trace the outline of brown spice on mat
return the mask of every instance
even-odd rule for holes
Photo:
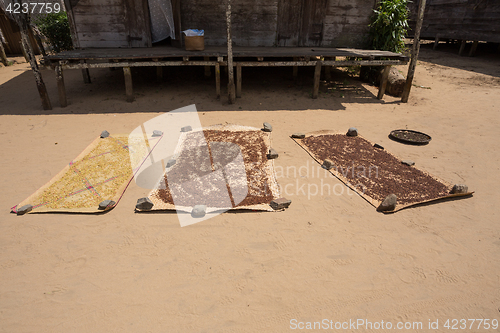
[[[334,162],[334,167],[330,171],[336,171],[359,191],[376,200],[381,201],[388,195],[393,193],[397,195],[398,204],[405,205],[439,198],[449,194],[448,187],[427,174],[415,168],[403,164],[393,156],[383,150],[374,148],[371,143],[360,137],[351,137],[341,134],[310,136],[302,140],[302,141],[316,158],[322,161],[328,158]]]
[[[196,147],[192,149],[184,149],[180,154],[176,163],[164,178],[165,186],[155,193],[156,197],[166,203],[174,204],[171,190],[168,185],[168,178],[175,187],[175,205],[183,206],[206,205],[210,207],[221,208],[234,207],[234,190],[241,194],[244,190],[247,196],[235,206],[243,206],[269,203],[274,199],[268,184],[270,183],[264,170],[267,159],[266,155],[268,149],[263,138],[265,134],[260,131],[230,131],[208,130],[202,132],[195,132],[187,134],[185,147]],[[246,184],[229,184],[225,171],[217,173],[212,172],[222,169],[236,157],[240,150],[228,149],[215,149],[218,143],[232,143],[239,146],[245,166],[246,178]],[[209,144],[205,146],[203,139]],[[210,190],[202,191],[210,186]],[[230,197],[225,196],[229,191]],[[213,165],[215,160],[218,165]],[[213,154],[217,154],[216,159]]]

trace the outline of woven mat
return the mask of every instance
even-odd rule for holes
[[[104,200],[113,200],[115,205],[108,206],[105,210],[112,209],[119,201],[133,176],[129,154],[128,136],[123,135],[113,135],[106,138],[97,138],[77,157],[72,161],[51,180],[22,202],[12,208],[13,213],[17,213],[17,209],[28,204],[32,205],[33,209],[30,213],[56,212],[77,213],[95,213],[102,212],[98,206]]]
[[[451,194],[452,185],[413,166],[405,165],[396,157],[382,148],[376,148],[373,143],[361,136],[351,137],[335,131],[320,131],[307,134],[304,139],[292,138],[322,166],[325,159],[333,161],[333,167],[328,171],[375,207],[379,206],[384,199],[391,194],[396,194],[397,198],[396,209],[387,213],[394,212],[409,207],[446,198],[470,195],[474,192],[459,194]]]
[[[183,133],[180,138],[174,154],[175,162],[172,166],[165,166],[165,173],[148,197],[154,204],[152,210],[176,210],[190,213],[195,205],[207,205],[206,213],[235,209],[244,209],[264,211],[275,211],[268,205],[271,201],[280,197],[280,190],[276,178],[273,160],[267,158],[271,143],[270,134],[256,128],[228,124],[230,125],[216,125]]]

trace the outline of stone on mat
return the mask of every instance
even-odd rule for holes
[[[110,133],[107,131],[105,130],[101,132],[100,138],[104,138],[109,137]]]
[[[468,193],[468,186],[464,184],[455,184],[452,189],[451,192],[451,194],[463,194]]]
[[[332,161],[329,159],[325,159],[323,162],[322,167],[327,170],[331,169],[333,166],[333,161]]]
[[[267,122],[265,122],[264,121],[262,130],[265,132],[272,132],[272,125]]]
[[[154,204],[153,203],[149,198],[145,197],[144,197],[137,200],[136,209],[143,210],[151,210]]]
[[[275,210],[279,210],[284,209],[289,207],[292,201],[283,197],[281,198],[276,199],[272,201],[271,200],[270,206]]]
[[[397,201],[397,197],[395,194],[391,194],[386,197],[377,209],[377,211],[383,212],[386,211],[392,211],[395,209]]]
[[[305,138],[305,134],[304,133],[296,132],[298,133],[293,133],[291,137],[294,138],[302,139]]]
[[[163,132],[159,130],[154,130],[152,136],[152,137],[156,137],[164,135],[163,134]]]
[[[33,206],[30,204],[28,204],[23,206],[18,209],[17,210],[17,215],[23,215],[29,212],[33,209]]]
[[[376,148],[384,150],[384,147],[376,143],[374,145],[375,149]]]
[[[169,160],[168,161],[166,167],[168,168],[176,164],[176,160],[175,159],[171,159]]]
[[[415,162],[410,160],[403,160],[402,163],[403,164],[410,166],[416,165],[415,164]]]
[[[103,201],[99,204],[99,210],[104,210],[111,206],[111,207],[115,205],[117,203],[111,200],[105,200]]]
[[[267,158],[269,159],[273,159],[278,158],[279,154],[278,153],[275,149],[271,148],[270,149],[268,155],[267,153]]]
[[[192,131],[192,127],[190,126],[186,126],[181,128],[181,132],[187,132]]]
[[[195,205],[192,210],[191,215],[192,217],[196,218],[200,218],[205,216],[206,214],[206,205]]]
[[[358,135],[358,131],[357,128],[353,127],[351,127],[350,129],[349,127],[347,134],[345,135],[350,136],[356,136]]]

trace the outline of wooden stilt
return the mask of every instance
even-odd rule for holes
[[[27,60],[30,64],[32,70],[35,77],[35,80],[44,110],[52,110],[51,103],[40,71],[35,56],[28,34],[29,28],[28,23],[28,19],[26,14],[21,14],[13,16],[20,29],[21,37],[22,49],[26,54]]]
[[[465,49],[466,45],[466,40],[462,40],[461,43],[459,51],[459,55],[462,55]]]
[[[39,35],[30,27],[34,38],[36,42],[37,46],[40,51],[40,52],[44,57],[48,55],[47,54],[44,47],[41,39]]]
[[[204,66],[204,73],[205,77],[210,77],[211,75],[211,70],[210,66]],[[209,57],[204,57],[205,62],[206,61],[209,61]]]
[[[89,70],[88,68],[82,68],[82,72],[83,80],[85,84],[90,84],[91,82],[91,80]],[[84,59],[83,61],[82,59],[81,63],[85,63]]]
[[[24,57],[26,62],[29,63],[29,58],[26,50],[24,45],[22,41],[19,41],[19,45],[20,44],[23,56]]]
[[[325,79],[328,81],[332,80],[331,79],[331,67],[333,66],[325,66]]]
[[[293,77],[295,80],[298,76],[298,66],[293,66]],[[294,62],[295,61],[297,61],[300,59],[297,57],[293,57]]]
[[[131,71],[130,67],[123,67],[125,81],[126,97],[127,102],[133,102],[134,100],[133,90],[132,77]]]
[[[436,50],[438,46],[440,39],[438,35],[437,37],[436,35],[435,40],[433,47],[433,50]]]
[[[478,41],[474,41],[472,45],[471,49],[469,53],[469,57],[470,57],[474,56],[478,46]]]
[[[420,0],[418,11],[417,21],[415,30],[413,46],[411,58],[406,81],[401,100],[403,103],[407,103],[409,96],[411,88],[416,66],[420,47],[420,33],[422,26],[424,16],[424,12],[426,3],[426,0]]]
[[[4,66],[8,66],[8,61],[7,59],[5,50],[1,38],[0,39],[0,60],[3,64]],[[0,26],[0,35],[4,36],[3,35],[1,28]]]
[[[228,81],[228,100],[229,104],[233,104],[235,101],[236,95],[234,79],[233,57],[232,48],[231,24],[231,0],[227,0],[226,20],[227,22],[227,46],[228,50],[227,57]]]
[[[391,66],[385,66],[382,76],[379,88],[379,93],[378,91],[377,99],[382,100],[385,93],[386,88],[389,74]]]
[[[156,69],[157,78],[157,82],[162,82],[163,80],[163,66],[157,66]]]
[[[8,66],[8,62],[5,51],[2,41],[0,39],[0,60],[3,64],[4,66]]]
[[[236,95],[237,98],[241,98],[242,82],[242,68],[241,64],[237,64],[236,69],[237,67],[237,76]]]
[[[221,95],[220,82],[220,65],[218,61],[215,66],[216,87],[216,96],[217,100],[220,100]]]
[[[314,77],[314,85],[313,89],[312,98],[315,99],[318,97],[319,93],[319,89],[321,72],[322,62],[318,60],[316,63]]]
[[[62,107],[66,107],[67,105],[67,101],[65,88],[63,72],[61,65],[58,62],[55,67],[55,73],[58,90],[60,106]]]

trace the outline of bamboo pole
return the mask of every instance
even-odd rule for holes
[[[418,16],[415,31],[414,37],[412,54],[410,63],[408,71],[406,83],[403,92],[401,101],[406,104],[408,101],[417,62],[420,46],[420,34],[422,26],[423,19],[426,2],[426,0],[420,0],[418,11]]]
[[[228,50],[227,54],[228,82],[228,99],[229,104],[233,104],[235,102],[236,96],[234,77],[233,58],[232,46],[231,25],[231,0],[227,0],[226,20],[227,22],[227,46]]]

